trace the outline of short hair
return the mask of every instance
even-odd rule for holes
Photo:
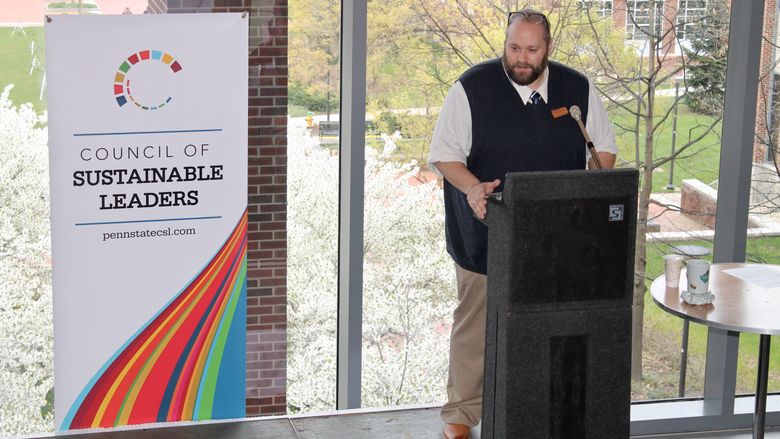
[[[531,8],[525,8],[521,10],[508,13],[508,19],[505,37],[505,42],[508,38],[509,28],[512,24],[527,21],[536,24],[540,24],[544,29],[544,39],[548,46],[549,46],[551,39],[551,33],[549,20],[547,19],[546,15],[539,11]]]

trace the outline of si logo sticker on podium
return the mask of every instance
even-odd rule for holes
[[[623,221],[624,217],[624,204],[617,204],[615,205],[609,205],[609,222]]]

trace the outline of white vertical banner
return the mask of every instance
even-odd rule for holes
[[[46,36],[50,158],[55,352],[55,414],[57,430],[105,427],[154,422],[245,417],[245,346],[246,302],[248,18],[239,14],[177,14],[173,15],[55,16],[47,21]]]

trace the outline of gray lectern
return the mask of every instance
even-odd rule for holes
[[[486,219],[488,227],[488,305],[482,431],[482,438],[515,438],[608,439],[629,437],[630,396],[631,315],[638,180],[637,170],[599,170],[595,171],[562,171],[507,174],[503,193],[491,200]]]

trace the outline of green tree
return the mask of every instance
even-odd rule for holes
[[[721,115],[723,110],[723,103],[725,87],[726,59],[728,43],[729,11],[724,0],[711,0],[708,6],[711,12],[701,24],[700,29],[691,40],[691,48],[685,50],[688,59],[687,78],[688,97],[687,102],[690,109],[699,113],[713,115]]]
[[[340,2],[333,0],[326,0],[315,2],[303,0],[289,0],[289,70],[291,103],[333,111],[338,105],[340,67],[339,63],[340,49],[339,41],[340,35]]]

